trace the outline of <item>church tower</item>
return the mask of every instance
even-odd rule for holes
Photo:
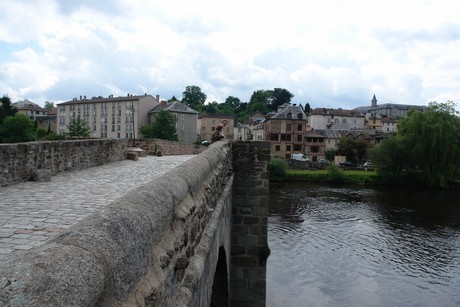
[[[371,99],[372,104],[372,108],[373,107],[377,106],[377,100],[375,94],[374,95],[372,101]]]

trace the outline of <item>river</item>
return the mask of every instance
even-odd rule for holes
[[[289,182],[277,185],[272,184],[270,190],[270,210],[268,224],[268,238],[271,254],[267,263],[267,306],[460,306],[460,191],[434,191],[426,189],[392,188],[376,188],[349,186],[329,186]]]

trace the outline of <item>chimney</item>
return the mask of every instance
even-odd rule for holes
[[[166,106],[168,101],[166,100],[161,100],[160,103],[160,107],[165,107]],[[159,95],[157,95],[157,98],[159,98]]]
[[[156,95],[156,100],[160,102],[160,95]]]

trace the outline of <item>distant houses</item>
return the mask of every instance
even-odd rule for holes
[[[59,134],[67,133],[69,123],[79,117],[86,123],[92,138],[120,138],[131,139],[139,138],[139,127],[153,122],[157,113],[163,109],[172,112],[177,119],[176,129],[180,142],[189,143],[209,141],[217,126],[225,120],[227,124],[223,133],[226,140],[236,140],[269,141],[271,144],[270,155],[287,158],[294,153],[306,154],[312,162],[324,159],[328,150],[335,149],[342,138],[348,136],[365,140],[371,145],[377,144],[384,138],[397,132],[398,120],[407,116],[409,110],[414,108],[423,111],[425,107],[408,105],[388,104],[379,105],[374,94],[370,105],[356,108],[352,110],[325,108],[314,108],[306,115],[302,107],[294,104],[285,103],[277,108],[276,112],[267,115],[257,111],[242,123],[234,114],[201,114],[178,101],[161,100],[159,95],[129,95],[121,97],[95,97],[88,99],[84,96],[58,104],[54,112],[49,112],[29,100],[20,101],[12,105],[45,128],[49,127]]]

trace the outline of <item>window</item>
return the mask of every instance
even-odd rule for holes
[[[286,131],[292,131],[292,125],[291,124],[287,124],[286,127]]]
[[[302,140],[302,135],[297,135],[297,142],[301,142]]]
[[[279,138],[278,134],[271,134],[270,136],[270,140],[273,141],[278,141],[279,139]]]
[[[286,147],[286,151],[291,151],[291,146],[289,145],[287,146]]]
[[[292,113],[288,112],[290,113],[287,113],[287,117],[286,115],[287,119],[292,119]]]
[[[298,151],[296,152],[303,151],[301,149],[301,145],[294,145],[293,147],[294,151]]]
[[[276,145],[275,148],[276,151],[280,151],[280,145]]]
[[[288,134],[286,136],[286,141],[289,142],[291,141],[291,136],[292,135]]]
[[[298,124],[297,127],[297,131],[302,131],[302,124]]]
[[[297,116],[298,119],[302,119],[303,117],[302,113],[298,113]]]

